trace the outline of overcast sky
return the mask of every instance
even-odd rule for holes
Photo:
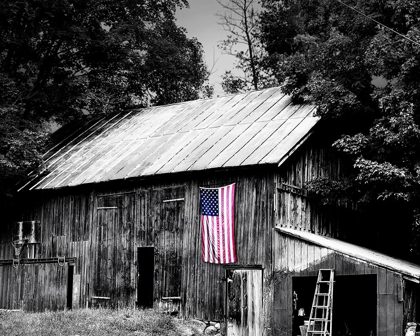
[[[220,85],[221,80],[221,76],[225,71],[233,68],[235,60],[234,57],[227,55],[222,55],[220,51],[217,47],[218,42],[226,37],[226,33],[221,26],[217,24],[216,12],[223,12],[223,10],[216,0],[189,0],[190,8],[179,10],[177,13],[178,25],[187,29],[188,37],[196,37],[202,44],[204,49],[206,62],[209,68],[213,68],[210,78],[210,83],[215,85],[215,97],[218,95],[223,95],[223,91]]]

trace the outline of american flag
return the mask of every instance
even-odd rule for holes
[[[232,263],[237,261],[235,246],[234,231],[234,203],[235,183],[221,188],[200,188],[201,221],[202,235],[202,256],[204,262],[221,264]]]

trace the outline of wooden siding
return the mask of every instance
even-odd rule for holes
[[[92,297],[110,297],[110,306],[120,305],[123,306],[134,306],[134,298],[135,288],[134,283],[136,271],[133,263],[135,252],[132,236],[135,222],[134,193],[129,193],[121,195],[98,196],[97,201],[97,206],[96,237],[91,238],[95,240],[96,250],[92,255],[92,263],[94,270],[94,274],[92,284]],[[105,300],[102,304],[106,304]]]
[[[262,303],[263,271],[254,269],[239,269],[227,271],[227,336],[253,336],[262,334],[262,323],[261,319],[263,315],[262,308]]]
[[[69,265],[65,263],[60,266],[58,263],[45,263],[43,264],[22,264],[17,267],[9,264],[0,266],[0,309],[17,309],[32,312],[38,312],[48,310],[64,310],[67,306],[67,286]]]
[[[351,176],[353,172],[352,162],[331,147],[333,130],[324,125],[319,124],[313,134],[306,139],[304,143],[281,164],[276,179],[276,226],[294,229],[309,232],[323,236],[336,238],[383,252],[404,259],[413,257],[408,254],[407,243],[411,234],[408,226],[402,226],[397,230],[384,230],[384,227],[390,227],[397,222],[409,222],[411,212],[403,207],[398,212],[381,206],[369,210],[365,208],[361,212],[354,203],[342,204],[338,206],[334,204],[324,204],[314,195],[307,192],[307,184],[317,179],[326,179],[330,181],[334,181]]]
[[[352,258],[323,247],[310,244],[295,238],[276,233],[274,237],[273,252],[274,259],[273,320],[274,335],[292,335],[292,314],[293,310],[292,285],[293,277],[301,277],[316,276],[319,269],[334,269],[337,276],[354,275],[370,275],[375,274],[377,278],[376,292],[377,296],[377,303],[376,336],[391,336],[403,334],[403,322],[404,318],[403,303],[401,299],[402,291],[401,283],[402,279],[400,274],[363,261],[359,259]]]
[[[211,178],[202,176],[166,180],[162,179],[147,184],[139,182],[136,186],[127,182],[125,187],[116,188],[112,185],[99,186],[93,190],[75,188],[38,194],[27,201],[28,209],[23,219],[39,220],[41,227],[40,257],[70,256],[76,258],[74,269],[76,275],[80,275],[79,303],[81,307],[104,304],[104,299],[92,299],[92,297],[110,297],[114,306],[123,305],[134,306],[137,295],[137,272],[142,262],[137,260],[137,247],[153,246],[155,253],[155,271],[154,302],[157,309],[164,297],[180,297],[181,314],[206,320],[223,320],[225,315],[225,266],[201,262],[201,232],[199,220],[199,186],[210,187],[236,183],[235,229],[238,265],[257,265],[269,270],[271,266],[271,236],[274,225],[274,169],[265,172],[261,169],[241,172],[212,174]],[[4,238],[0,247],[1,255],[4,259],[11,259],[9,244]],[[263,293],[269,299],[270,271],[264,273]],[[271,303],[264,299],[264,323],[268,326]]]
[[[358,213],[352,205],[346,204],[339,207],[331,205],[323,205],[307,192],[307,183],[320,178],[327,178],[331,180],[337,180],[346,176],[351,172],[351,165],[331,147],[331,141],[323,135],[325,130],[321,130],[312,136],[280,167],[276,182],[276,224],[281,227],[286,227],[311,232],[316,234],[334,237],[355,242],[364,245],[372,244],[372,236],[368,231],[369,227],[364,228],[365,235],[360,235],[361,221]]]

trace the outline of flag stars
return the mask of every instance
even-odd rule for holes
[[[219,201],[218,190],[216,189],[200,189],[201,209],[201,211],[202,215],[209,216],[218,216],[219,214]]]

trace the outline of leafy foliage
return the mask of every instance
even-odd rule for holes
[[[417,1],[370,0],[366,1],[291,0],[287,1],[262,0],[264,10],[261,15],[261,40],[269,55],[266,62],[284,88],[295,100],[313,102],[318,108],[318,114],[335,130],[340,129],[341,135],[332,146],[352,158],[356,174],[352,179],[344,181],[315,181],[310,188],[322,197],[324,202],[335,202],[339,197],[346,200],[350,199],[367,207],[393,208],[397,214],[401,207],[411,209],[413,233],[418,225],[420,194],[419,176],[420,148],[420,91],[420,8]],[[412,253],[420,255],[417,242],[413,242]],[[372,85],[380,81],[382,85]]]
[[[15,184],[28,170],[38,166],[41,161],[40,153],[48,138],[46,132],[52,121],[63,124],[73,119],[114,112],[128,107],[171,103],[194,99],[211,94],[211,89],[206,83],[208,73],[203,60],[202,46],[197,40],[187,38],[185,30],[175,24],[174,14],[177,7],[187,6],[187,0],[131,0],[113,1],[98,0],[12,0],[0,2],[0,114],[2,119],[0,137],[0,173],[2,177],[0,188],[2,194],[9,193]]]

